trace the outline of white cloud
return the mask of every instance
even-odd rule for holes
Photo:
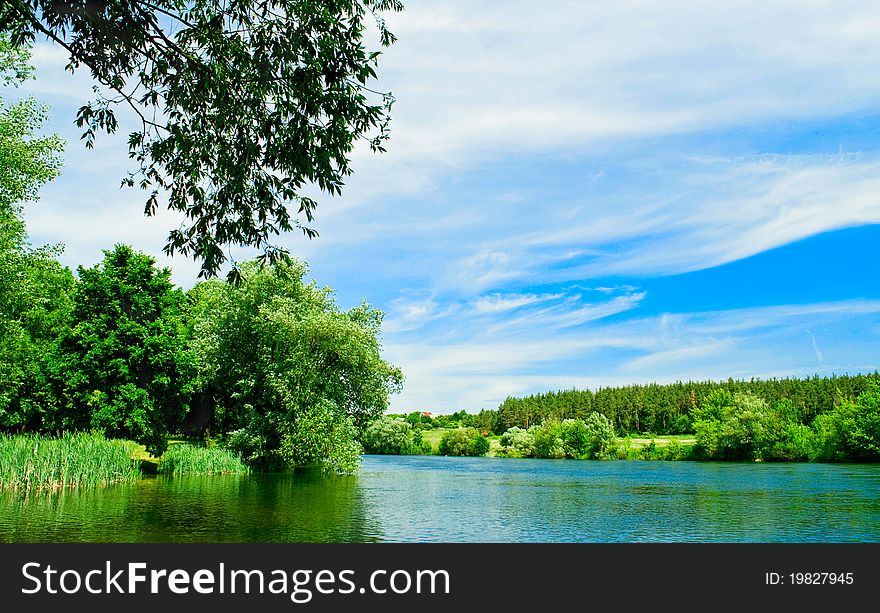
[[[880,53],[880,40],[867,24],[877,22],[871,3],[803,2],[786,1],[709,3],[693,1],[670,3],[622,2],[557,2],[542,6],[520,0],[477,3],[453,0],[442,5],[418,0],[407,3],[406,12],[388,19],[400,41],[384,54],[380,68],[399,100],[395,145],[417,156],[436,155],[448,160],[498,147],[522,151],[551,147],[569,148],[595,140],[697,130],[713,126],[778,117],[787,119],[864,108],[877,102],[880,80],[871,59]]]
[[[876,323],[880,314],[880,301],[855,300],[802,305],[787,305],[693,313],[673,313],[612,322],[599,321],[576,331],[551,325],[522,328],[514,337],[481,325],[482,318],[468,323],[458,318],[451,322],[458,334],[451,338],[446,328],[419,339],[391,340],[386,347],[386,357],[403,368],[408,380],[402,394],[392,399],[392,410],[426,407],[443,410],[494,408],[508,395],[520,395],[574,387],[589,388],[637,383],[760,377],[809,376],[817,374],[870,371],[879,368],[875,348],[880,339]],[[820,355],[804,330],[821,331],[826,346]]]
[[[549,300],[561,298],[563,294],[547,294],[543,295],[529,294],[503,294],[496,293],[479,297],[474,303],[474,310],[480,314],[489,314],[500,313],[516,309],[525,306]]]
[[[785,158],[723,159],[705,164],[694,185],[668,183],[665,197],[604,193],[543,213],[557,204],[541,189],[553,184],[553,176],[531,194],[506,189],[495,195],[446,200],[458,188],[451,178],[501,157],[547,152],[602,155],[622,142],[727,127],[818,117],[875,107],[880,99],[880,77],[871,58],[880,56],[880,40],[870,26],[877,21],[871,3],[819,1],[731,2],[725,3],[620,1],[590,2],[558,1],[546,6],[520,0],[483,2],[411,0],[403,13],[390,15],[388,21],[400,40],[380,58],[381,85],[397,95],[389,154],[377,156],[358,149],[353,165],[355,172],[342,199],[320,198],[317,226],[323,237],[311,243],[296,235],[281,240],[305,258],[392,236],[405,244],[436,236],[430,243],[450,248],[454,257],[426,255],[446,260],[444,283],[481,292],[542,272],[562,255],[536,251],[563,248],[574,254],[589,246],[598,252],[590,267],[566,269],[576,275],[682,271],[725,262],[825,230],[877,220],[877,159],[844,160]],[[61,180],[69,207],[79,209],[83,191],[103,199],[108,208],[118,201],[118,183],[130,165],[123,139],[101,138],[96,151],[82,151],[76,130],[67,124],[69,170]],[[33,51],[39,79],[27,86],[31,91],[68,107],[55,112],[71,121],[76,107],[91,95],[89,78],[81,69],[73,78],[62,71],[67,57],[61,49],[41,42]],[[603,244],[653,235],[653,248],[605,252]],[[528,226],[515,223],[520,212],[539,210]],[[607,182],[606,170],[596,167],[588,173],[590,181]],[[105,225],[105,243],[115,239],[113,225]],[[63,231],[52,239],[71,242]]]
[[[867,300],[696,313],[681,312],[633,319],[644,297],[634,280],[594,282],[597,276],[669,274],[715,266],[832,229],[880,222],[880,156],[875,152],[805,154],[792,145],[784,156],[716,140],[746,129],[788,129],[799,122],[873,112],[880,102],[878,18],[873,3],[818,0],[648,2],[640,0],[556,1],[547,5],[515,0],[433,2],[409,0],[405,12],[388,18],[400,41],[380,59],[381,85],[397,95],[389,153],[378,157],[358,148],[343,198],[318,197],[318,240],[310,242],[295,234],[280,240],[322,272],[321,282],[339,287],[336,279],[355,279],[364,292],[384,292],[389,358],[404,368],[408,384],[394,407],[473,408],[494,407],[504,396],[561,387],[606,385],[658,379],[746,376],[876,368],[877,305]],[[175,218],[166,212],[151,221],[142,217],[143,193],[117,188],[129,165],[123,124],[117,137],[100,137],[96,151],[84,151],[72,123],[77,107],[92,95],[86,73],[64,74],[65,54],[42,43],[33,51],[39,79],[23,89],[54,105],[51,125],[70,141],[65,172],[26,213],[34,242],[66,242],[65,262],[91,264],[114,242],[125,241],[158,255]],[[175,257],[175,279],[187,287],[195,280],[197,264]]]

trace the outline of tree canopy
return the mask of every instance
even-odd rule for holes
[[[262,259],[274,262],[287,256],[284,250],[273,244],[273,236],[298,228],[310,238],[316,202],[308,195],[310,187],[331,195],[340,194],[345,177],[351,173],[350,154],[358,140],[365,140],[374,151],[383,151],[393,97],[368,86],[376,77],[378,51],[368,49],[366,39],[373,23],[379,47],[395,42],[381,14],[403,9],[399,0],[203,0],[194,3],[180,0],[5,0],[0,7],[0,28],[17,47],[44,36],[69,52],[68,71],[88,70],[96,82],[94,99],[79,109],[76,119],[88,147],[92,147],[98,131],[114,132],[119,127],[115,107],[124,104],[138,119],[141,127],[129,135],[129,152],[136,165],[122,183],[147,190],[145,213],[153,215],[167,194],[167,207],[184,215],[184,222],[169,234],[165,252],[190,255],[201,262],[201,276],[214,276],[227,259],[223,248],[233,244],[262,248]]]
[[[170,423],[181,420],[188,410],[187,403],[195,362],[187,348],[183,318],[184,292],[172,286],[170,269],[157,269],[153,258],[124,245],[117,245],[114,249],[105,251],[103,262],[90,268],[79,267],[72,316],[72,325],[58,341],[57,380],[63,391],[59,395],[66,400],[55,425],[65,429],[101,428],[110,437],[129,438],[145,445],[150,452],[159,453],[165,449]]]
[[[7,106],[0,98],[0,428],[21,429],[40,426],[45,408],[52,404],[48,373],[52,344],[64,325],[71,306],[70,297],[74,277],[52,257],[59,251],[57,247],[32,248],[29,243],[23,218],[24,203],[35,200],[39,188],[58,174],[63,143],[57,135],[43,136],[38,133],[45,117],[45,110],[31,97]],[[15,86],[31,76],[27,49],[12,47],[8,36],[0,34],[0,83]]]
[[[213,280],[197,284],[190,292],[190,339],[199,364],[199,385],[206,404],[213,408],[213,426],[221,432],[230,433],[231,444],[251,463],[260,465],[303,464],[319,462],[341,471],[352,471],[361,448],[357,440],[369,423],[387,410],[389,394],[399,391],[403,378],[400,370],[381,359],[379,337],[382,312],[364,304],[345,311],[339,308],[330,289],[302,281],[307,269],[303,263],[293,260],[262,268],[252,261],[241,264],[242,282],[234,284]]]

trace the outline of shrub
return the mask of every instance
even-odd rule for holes
[[[591,459],[613,459],[616,455],[616,450],[617,442],[616,435],[612,421],[605,416],[597,412],[592,412],[587,418],[584,423],[588,433],[590,442],[588,454]]]
[[[561,426],[559,422],[555,420],[549,419],[538,425],[530,427],[528,431],[532,436],[534,441],[535,456],[541,458],[561,459],[565,457],[561,435]]]
[[[439,444],[438,450],[441,455],[456,456],[476,456],[483,455],[488,452],[489,446],[489,441],[478,432],[475,428],[470,427],[464,428],[461,427],[445,432]]]
[[[854,401],[850,400],[843,401],[831,412],[817,416],[813,423],[813,447],[810,458],[822,461],[846,461],[863,462],[880,460],[880,385],[873,384]]]
[[[662,450],[662,458],[665,460],[677,460],[681,458],[681,446],[679,442],[675,439],[671,439],[667,444]]]
[[[584,422],[578,419],[566,419],[561,422],[560,427],[560,434],[563,450],[565,457],[570,458],[582,459],[588,456],[591,448],[591,433]]]
[[[779,461],[797,461],[806,459],[815,448],[812,431],[800,423],[800,417],[790,401],[784,400],[770,408],[764,400],[748,392],[737,393],[729,397],[718,390],[695,414],[704,417],[695,421],[696,440],[695,451],[697,456],[704,459],[723,460],[743,460],[747,459]],[[837,436],[837,427],[831,423],[834,419],[820,415],[815,421],[817,428],[828,430],[828,440]],[[836,444],[827,443],[828,451],[813,452],[836,457]]]
[[[501,437],[502,455],[509,457],[529,458],[536,455],[534,436],[527,430],[514,426],[506,431]]]
[[[484,436],[480,435],[472,440],[472,455],[476,456],[480,456],[484,455],[489,452],[490,446],[489,440]]]
[[[421,433],[413,430],[411,422],[389,417],[381,417],[368,426],[363,437],[363,443],[364,449],[367,453],[397,455],[410,454],[421,447]],[[416,445],[414,439],[418,432],[418,448]]]

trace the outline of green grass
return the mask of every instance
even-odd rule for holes
[[[637,434],[630,437],[617,438],[619,442],[629,441],[631,448],[638,449],[649,445],[653,439],[657,448],[665,447],[673,440],[683,446],[695,444],[695,435],[691,434],[679,435],[659,435],[653,436],[649,434]]]
[[[437,449],[441,440],[443,435],[448,429],[444,428],[436,428],[429,430],[422,430],[421,432],[423,440],[428,442],[432,447],[433,453],[437,453]]]
[[[187,443],[177,443],[169,446],[158,462],[158,472],[169,474],[190,474],[211,475],[248,473],[249,469],[239,456],[227,450],[218,448],[208,448]]]
[[[130,441],[108,440],[99,434],[85,433],[68,433],[56,439],[35,434],[11,435],[0,434],[0,491],[49,491],[66,488],[105,487],[114,483],[138,480],[141,476],[139,462],[132,458],[136,445]]]

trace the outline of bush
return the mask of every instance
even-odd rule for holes
[[[413,432],[412,444],[410,453],[414,455],[431,455],[433,452],[432,444],[428,441],[423,439],[422,431],[420,429]]]
[[[560,459],[565,457],[565,453],[561,436],[561,426],[559,422],[555,420],[549,419],[538,425],[530,427],[528,431],[532,436],[534,441],[535,457],[555,459]]]
[[[665,460],[677,460],[681,458],[681,444],[675,439],[671,439],[662,450],[662,458]]]
[[[473,440],[472,445],[472,455],[476,456],[480,456],[484,455],[489,452],[490,446],[489,440],[484,436],[480,435]]]
[[[587,418],[584,423],[588,433],[590,442],[589,446],[588,455],[591,459],[613,459],[616,455],[617,440],[613,424],[609,418],[597,412],[592,412]]]
[[[534,436],[527,430],[514,426],[506,431],[502,436],[500,441],[502,446],[501,455],[508,457],[526,458],[535,457],[536,454]]]
[[[438,450],[440,455],[457,456],[475,456],[484,455],[489,449],[489,441],[479,433],[476,429],[471,427],[461,428],[462,427],[445,432],[439,444]]]
[[[421,448],[421,433],[413,430],[412,422],[389,417],[381,417],[368,426],[363,437],[364,452],[377,454],[398,455],[412,454],[417,449]],[[417,433],[419,439],[417,448],[414,439]]]
[[[832,461],[873,462],[880,461],[880,385],[873,384],[854,401],[848,400],[843,401],[831,412],[817,416],[813,423],[813,439],[811,459],[822,461]]]
[[[588,457],[592,443],[591,434],[586,425],[582,420],[576,419],[566,419],[561,422],[560,427],[560,435],[564,454],[566,458],[582,459]]]
[[[640,459],[647,460],[653,460],[658,458],[656,443],[654,439],[651,439],[650,443],[642,447],[639,451],[639,455]]]
[[[814,447],[813,434],[810,429],[800,423],[800,418],[790,401],[784,400],[770,408],[764,400],[747,392],[730,395],[719,391],[708,398],[702,407],[694,412],[699,418],[694,423],[696,434],[695,452],[698,458],[716,460],[742,460],[799,461],[807,459]],[[836,427],[829,423],[827,416],[821,415],[814,421],[818,429],[827,428],[829,440],[836,435]],[[837,445],[829,443],[829,454],[834,455]]]

